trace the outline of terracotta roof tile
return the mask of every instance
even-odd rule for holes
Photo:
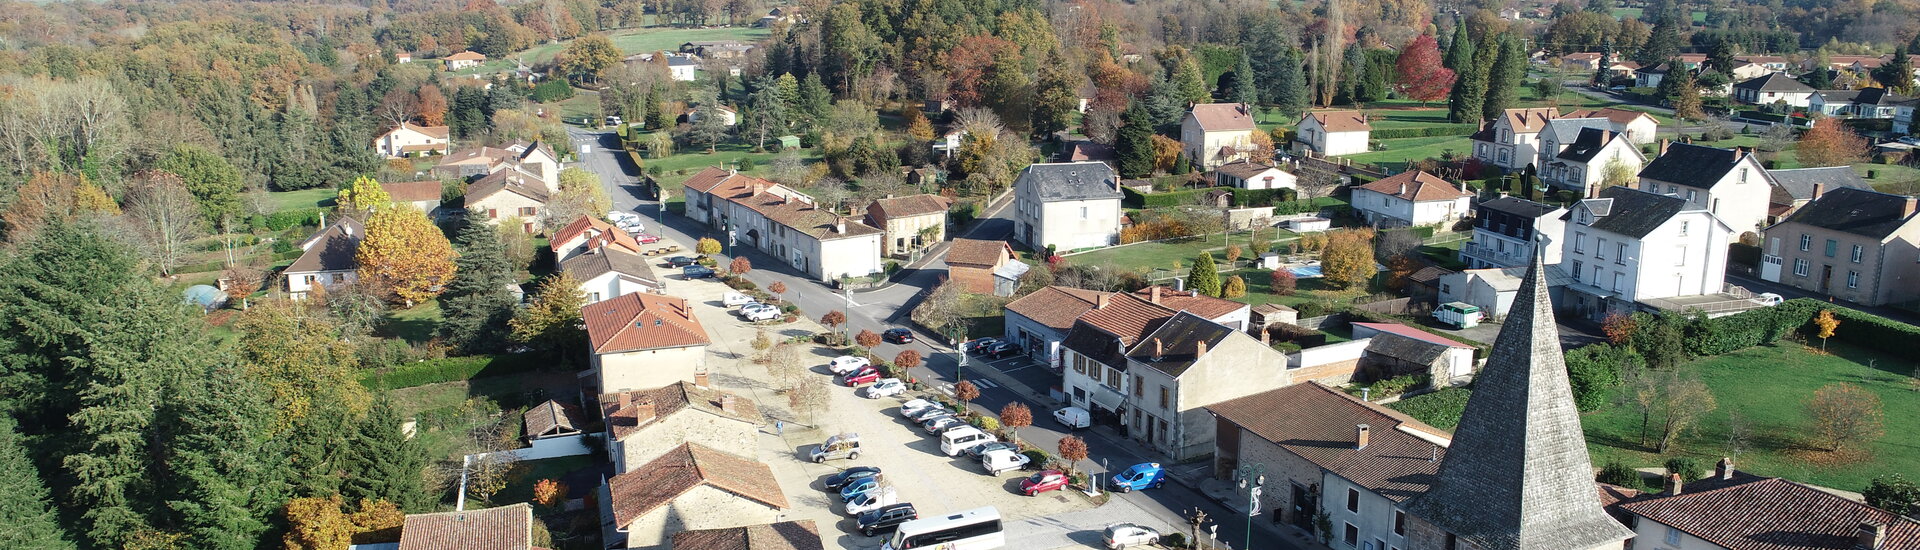
[[[1099,291],[1060,286],[1047,286],[1009,303],[1004,309],[1026,317],[1040,324],[1062,331],[1070,330],[1081,315],[1095,307],[1099,296],[1108,293]]]
[[[780,184],[749,176],[734,173],[710,166],[682,183],[685,188],[748,207],[768,219],[821,240],[878,234],[881,230],[817,207],[811,197]]]
[[[1595,110],[1577,110],[1556,118],[1566,119],[1571,118],[1604,118],[1615,124],[1627,124],[1641,118],[1647,118],[1651,119],[1651,115],[1640,111],[1608,107]]]
[[[469,185],[466,198],[469,204],[479,201],[501,192],[512,192],[544,204],[549,199],[545,184],[541,179],[514,166],[496,171],[476,181]]]
[[[601,413],[614,440],[618,441],[643,430],[657,421],[683,411],[698,411],[759,425],[763,418],[755,402],[749,399],[708,387],[704,388],[689,382],[683,382],[656,388],[603,394],[598,397]],[[645,410],[647,403],[652,405],[651,413]],[[731,397],[731,408],[726,407]]]
[[[1202,130],[1207,132],[1220,131],[1253,130],[1255,126],[1250,109],[1243,103],[1214,103],[1212,104],[1195,104],[1189,114],[1194,117]]]
[[[770,524],[728,528],[684,531],[674,534],[671,545],[675,549],[722,550],[821,550],[825,548],[815,523],[810,520],[798,520]]]
[[[1312,112],[1304,116],[1314,120],[1329,132],[1371,131],[1371,127],[1367,117],[1358,111],[1346,110],[1348,111],[1334,111]]]
[[[582,306],[582,316],[587,327],[591,348],[595,354],[708,345],[710,341],[708,334],[683,298],[647,293],[633,293]]]
[[[1366,323],[1352,323],[1352,325],[1373,329],[1382,332],[1395,334],[1406,337],[1455,348],[1471,348],[1471,346],[1411,327],[1396,323]]]
[[[471,51],[463,51],[448,56],[444,59],[453,61],[474,60],[484,61],[487,57],[485,55]]]
[[[1333,473],[1396,502],[1427,492],[1435,480],[1440,460],[1445,457],[1448,434],[1395,411],[1368,403],[1316,382],[1309,382],[1213,404],[1206,408],[1214,414]],[[1356,449],[1357,425],[1369,425],[1369,442],[1365,448]]]
[[[644,252],[641,244],[630,235],[612,224],[591,216],[583,216],[554,233],[550,239],[550,249],[557,253],[573,239],[586,235],[589,240],[582,245],[589,250],[608,245],[615,245],[637,254]]]
[[[1449,200],[1472,195],[1437,176],[1418,170],[1411,170],[1360,186],[1360,188],[1416,202]]]
[[[1238,179],[1245,180],[1271,170],[1279,169],[1271,165],[1244,160],[1239,160],[1219,166],[1215,171]]]
[[[383,183],[382,187],[396,202],[407,202],[440,201],[442,194],[442,182],[431,180]]]
[[[570,403],[564,403],[554,400],[549,400],[527,410],[523,415],[523,420],[528,437],[536,437],[578,432],[581,424],[578,407]]]
[[[1558,117],[1556,109],[1548,108],[1528,108],[1524,109],[1506,109],[1502,116],[1514,133],[1534,133],[1540,131],[1549,122]]]
[[[625,528],[634,521],[659,507],[667,504],[693,488],[705,485],[778,509],[787,509],[789,505],[770,468],[764,463],[720,451],[695,443],[685,443],[637,469],[615,476],[608,481],[611,507],[616,527]]]
[[[1161,285],[1157,285],[1135,291],[1134,296],[1153,302],[1155,288],[1159,290],[1159,299],[1156,303],[1174,311],[1186,311],[1210,320],[1214,320],[1250,306],[1239,302],[1213,297],[1190,291],[1180,291]]]
[[[409,514],[404,519],[398,550],[530,550],[532,537],[531,532],[532,518],[530,505],[523,503],[487,509],[424,514]]]
[[[955,265],[992,268],[1006,261],[1011,261],[1013,253],[1009,244],[1004,241],[965,239],[953,239],[945,259],[949,266]]]
[[[870,205],[869,210],[874,216],[876,223],[883,226],[888,218],[938,214],[944,215],[950,206],[951,201],[945,197],[929,194],[918,194],[905,196],[877,199]]]
[[[1857,529],[1864,523],[1876,523],[1888,526],[1880,550],[1920,550],[1920,524],[1910,519],[1801,484],[1778,478],[1763,478],[1755,481],[1690,493],[1650,498],[1622,505],[1624,509],[1637,515],[1672,527],[1722,547],[1734,550],[1760,550],[1855,549]]]

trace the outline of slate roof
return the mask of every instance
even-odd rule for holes
[[[1593,481],[1594,472],[1569,384],[1540,255],[1534,255],[1522,286],[1492,348],[1486,366],[1476,375],[1475,386],[1430,491],[1406,502],[1405,509],[1482,550],[1557,550],[1617,544],[1635,534],[1605,513]]]
[[[582,306],[581,311],[593,352],[602,354],[620,352],[708,345],[710,341],[707,333],[683,298],[647,293],[633,293]]]
[[[681,411],[698,411],[725,418],[730,418],[756,425],[761,424],[763,417],[754,401],[731,393],[684,381],[656,388],[601,394],[598,399],[601,414],[615,442],[621,440]],[[639,405],[652,403],[653,408],[650,414],[639,411]],[[727,397],[732,397],[732,409],[725,407]]]
[[[646,464],[608,480],[610,501],[615,527],[625,528],[637,519],[670,502],[694,488],[705,485],[778,509],[789,508],[788,500],[780,488],[769,467],[764,463],[717,450],[695,443],[685,443]]]
[[[442,183],[434,180],[383,183],[382,187],[391,197],[395,202],[423,202],[427,201],[440,202],[442,194]]]
[[[1905,102],[1913,99],[1882,88],[1862,88],[1854,99],[1854,103],[1866,105],[1892,105]]]
[[[1360,186],[1359,188],[1415,202],[1449,200],[1471,195],[1455,185],[1437,176],[1418,170],[1410,170]]]
[[[1482,209],[1501,212],[1527,218],[1538,218],[1559,209],[1560,207],[1511,196],[1507,196],[1479,202],[1477,206]]]
[[[1239,302],[1214,297],[1191,291],[1181,291],[1162,285],[1155,285],[1133,292],[1136,297],[1153,301],[1153,292],[1157,287],[1160,292],[1158,304],[1172,310],[1190,312],[1207,319],[1217,319],[1249,306]]]
[[[1582,163],[1589,163],[1618,135],[1608,130],[1596,128],[1583,128],[1579,133],[1578,138],[1572,142],[1556,156],[1559,160]]]
[[[1271,165],[1244,160],[1239,160],[1216,167],[1215,171],[1238,179],[1245,180],[1256,176],[1260,174],[1277,168]]]
[[[1913,215],[1905,209],[1913,198],[1859,189],[1843,188],[1830,191],[1805,205],[1782,223],[1797,223],[1857,235],[1878,241],[1886,238],[1912,219]]]
[[[403,521],[399,550],[527,550],[531,548],[532,534],[531,506],[524,503],[494,508],[425,514],[408,514]]]
[[[1427,492],[1435,479],[1439,458],[1445,458],[1447,433],[1396,411],[1368,403],[1317,382],[1307,382],[1217,403],[1205,407],[1212,413],[1328,471],[1397,503]],[[1369,425],[1369,443],[1365,448],[1355,449],[1357,425]]]
[[[1811,93],[1817,90],[1790,77],[1784,73],[1776,72],[1737,83],[1733,87],[1737,89],[1752,90],[1758,92],[1804,93]]]
[[[1686,208],[1686,201],[1677,197],[1656,194],[1624,186],[1612,186],[1602,190],[1598,198],[1581,200],[1579,205],[1587,207],[1597,217],[1590,226],[1597,229],[1635,238],[1643,237]]]
[[[1685,143],[1672,143],[1665,152],[1644,167],[1638,175],[1643,178],[1707,189],[1718,183],[1748,155],[1736,149],[1724,149]]]
[[[1072,163],[1038,163],[1030,165],[1021,173],[1015,183],[1015,187],[1032,187],[1043,202],[1077,200],[1122,199],[1122,194],[1117,187],[1117,177],[1111,167],[1102,162],[1076,162]]]
[[[1852,103],[1856,97],[1860,94],[1861,90],[1819,90],[1815,92],[1821,99],[1823,103],[1834,104],[1843,104]]]
[[[1920,524],[1910,519],[1801,484],[1778,478],[1763,479],[1690,493],[1684,485],[1680,495],[1654,497],[1623,504],[1622,508],[1641,517],[1670,526],[1719,546],[1734,550],[1795,550],[1818,549],[1853,550],[1857,543],[1857,530],[1865,523],[1885,524],[1886,532],[1879,550],[1920,550]]]
[[[1045,326],[1064,332],[1071,330],[1080,316],[1095,307],[1100,296],[1108,293],[1099,291],[1060,286],[1047,286],[1011,302],[1005,307],[1006,311],[1018,314]]]
[[[815,205],[811,197],[780,184],[714,167],[708,167],[688,179],[683,185],[687,189],[709,194],[718,199],[736,203],[753,210],[764,218],[820,240],[826,240],[880,234],[881,230],[852,219],[843,217]]]
[[[1576,140],[1583,129],[1590,128],[1608,128],[1610,123],[1607,119],[1596,116],[1586,117],[1577,117],[1569,115],[1552,121],[1542,130],[1542,140],[1550,135],[1556,143],[1567,144]]]
[[[528,409],[523,415],[523,421],[528,437],[536,437],[566,433],[578,432],[581,424],[578,407],[570,403],[563,403],[556,400],[549,400]]]
[[[1134,345],[1173,315],[1174,311],[1126,293],[1108,294],[1108,305],[1104,308],[1096,307],[1083,313],[1063,340],[1062,345],[1103,364],[1125,366],[1123,347]]]
[[[936,214],[944,216],[950,206],[950,200],[941,196],[929,194],[917,194],[900,197],[892,197],[877,199],[870,205],[869,212],[874,214],[875,222],[882,225],[890,218]]]
[[[1176,378],[1234,333],[1234,329],[1189,312],[1182,311],[1173,315],[1151,332],[1136,342],[1128,353],[1130,358]],[[1283,358],[1275,368],[1284,369],[1285,363]],[[1159,359],[1155,359],[1157,350]],[[1203,343],[1207,348],[1201,349]]]
[[[675,549],[719,550],[825,550],[816,525],[812,520],[796,520],[770,524],[714,529],[681,531],[673,535],[671,547]]]
[[[1237,103],[1194,104],[1189,115],[1196,119],[1200,128],[1205,132],[1252,130],[1256,128],[1251,111],[1245,104]]]
[[[1451,347],[1419,339],[1412,338],[1393,333],[1380,333],[1369,339],[1366,352],[1370,354],[1379,355],[1417,364],[1431,364],[1447,354]]]
[[[548,199],[548,194],[543,180],[515,166],[499,170],[480,179],[469,185],[466,197],[468,204],[473,204],[501,192],[512,192],[544,204]]]
[[[1371,130],[1370,124],[1366,116],[1358,111],[1346,110],[1348,111],[1333,111],[1311,112],[1305,115],[1303,119],[1310,118],[1316,121],[1329,133],[1338,132],[1367,131]]]
[[[957,265],[967,267],[992,268],[1006,261],[1011,261],[1012,252],[1009,244],[1004,241],[965,239],[953,239],[944,261],[950,266]]]
[[[336,271],[351,271],[357,269],[357,247],[365,235],[365,228],[360,221],[348,216],[342,216],[337,221],[303,243],[305,252],[285,269],[284,274]]]
[[[1834,167],[1767,170],[1773,181],[1773,202],[1784,203],[1813,199],[1815,183],[1823,184],[1826,191],[1847,188],[1871,190],[1871,186],[1850,166],[1836,166]]]
[[[617,273],[659,287],[660,281],[646,257],[616,248],[602,248],[577,255],[561,263],[561,268],[576,279],[585,282],[609,273]]]

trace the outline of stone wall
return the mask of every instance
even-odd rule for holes
[[[626,548],[640,548],[666,550],[670,548],[672,534],[687,530],[714,529],[771,523],[778,520],[779,510],[755,501],[701,484],[671,501],[637,518],[624,529],[627,534]]]
[[[642,466],[686,442],[697,443],[721,451],[744,457],[754,457],[757,452],[757,426],[737,419],[723,417],[699,411],[683,410],[668,417],[666,421],[631,434],[617,443],[617,449],[609,454],[615,458],[615,473],[622,473]]]

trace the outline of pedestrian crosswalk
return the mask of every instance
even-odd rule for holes
[[[980,378],[970,379],[966,381],[973,384],[980,389],[988,389],[1001,387],[1001,384],[989,379]],[[942,393],[950,396],[954,394],[952,383],[938,385],[938,390]]]

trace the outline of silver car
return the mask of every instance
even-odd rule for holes
[[[1154,529],[1131,523],[1115,523],[1107,526],[1103,532],[1103,541],[1106,548],[1110,550],[1116,550],[1136,546],[1157,544],[1160,534]]]

